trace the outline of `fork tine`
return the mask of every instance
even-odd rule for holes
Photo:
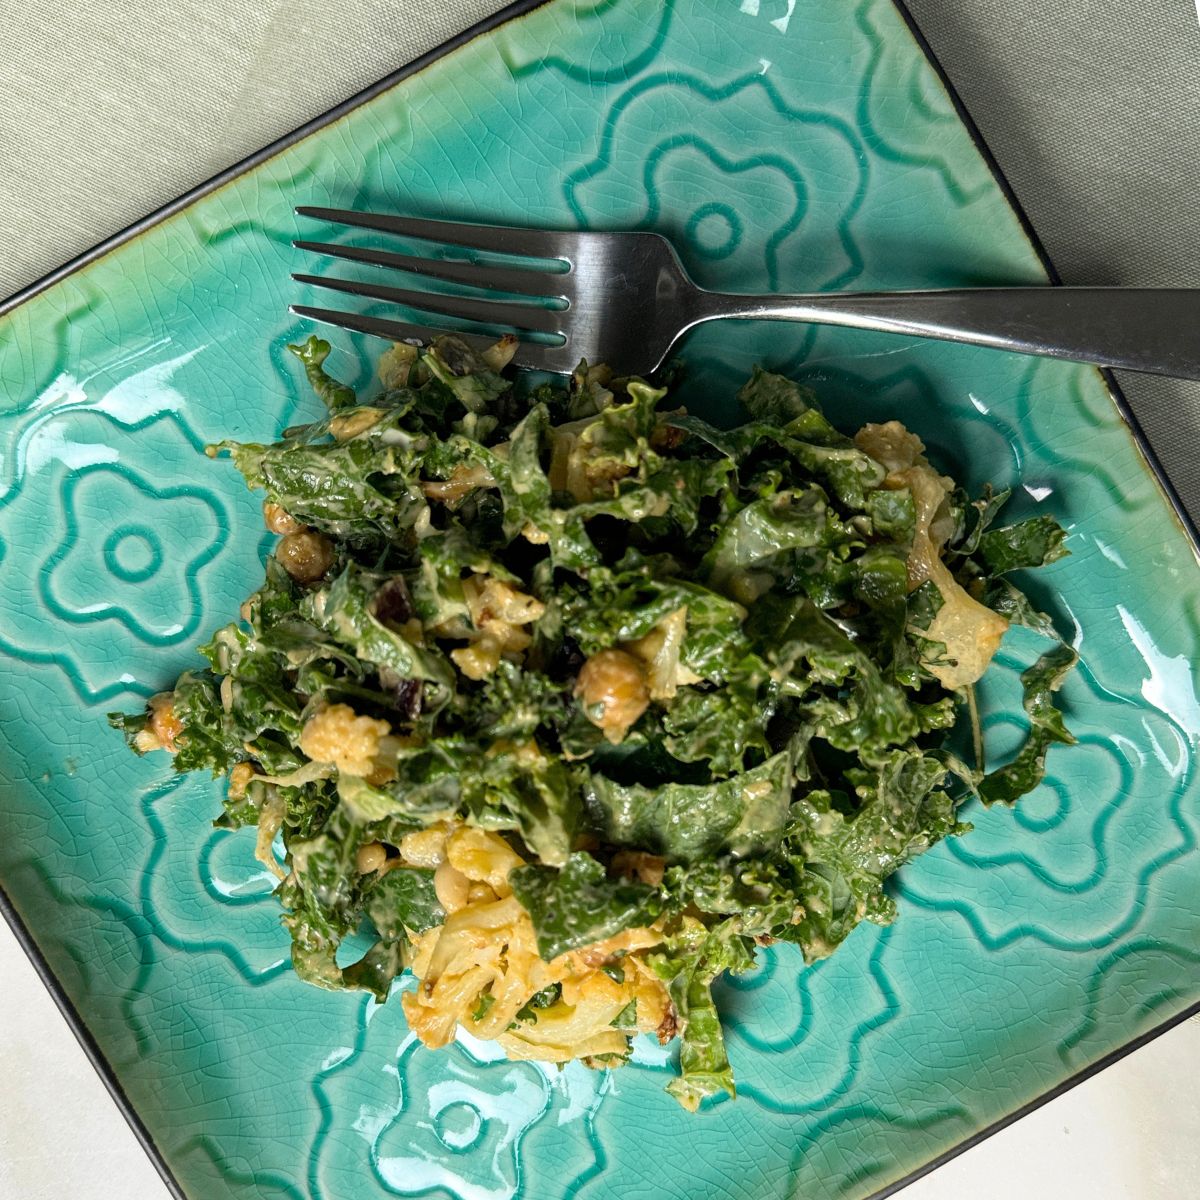
[[[562,311],[522,303],[470,298],[449,294],[423,292],[355,281],[320,277],[303,274],[293,274],[292,278],[299,283],[398,304],[406,307],[489,325],[531,332],[561,334]]]
[[[525,295],[558,296],[561,286],[556,282],[561,275],[532,269],[508,268],[457,261],[428,259],[392,252],[295,239],[292,244],[298,249],[375,266],[395,269],[484,289]]]
[[[394,341],[415,340],[425,345],[439,332],[447,332],[462,339],[475,349],[481,350],[495,344],[495,338],[477,334],[465,333],[456,330],[442,331],[425,326],[389,319],[300,305],[290,305],[289,310],[292,314],[322,323]],[[512,361],[519,368],[563,373],[564,369],[551,364],[545,353],[546,348],[531,343],[521,342]]]
[[[561,251],[573,239],[571,234],[504,226],[484,225],[452,221],[422,219],[313,206],[300,206],[295,210],[299,215],[330,222],[377,230],[403,236],[500,253],[530,257],[565,260]]]

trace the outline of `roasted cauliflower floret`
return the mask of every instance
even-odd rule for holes
[[[361,777],[372,775],[380,765],[377,760],[381,750],[381,740],[390,733],[390,725],[386,721],[358,715],[349,705],[338,703],[320,710],[308,719],[301,733],[300,748],[312,761],[333,764],[344,774]]]
[[[536,598],[518,590],[507,582],[482,575],[475,575],[463,581],[463,594],[473,626],[471,645],[452,650],[449,655],[462,674],[477,681],[494,672],[502,657],[521,655],[530,647],[532,639],[526,627],[537,621],[545,613],[545,605]]]

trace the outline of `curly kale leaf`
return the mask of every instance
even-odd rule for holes
[[[786,936],[800,945],[809,961],[829,955],[863,918],[886,924],[894,917],[894,902],[883,891],[883,882],[899,867],[946,836],[964,831],[955,818],[956,802],[943,787],[948,771],[943,762],[918,750],[895,750],[875,769],[851,769],[846,775],[855,783],[856,800],[818,788],[796,799],[786,840],[786,853],[799,872],[798,898],[806,913]]]
[[[755,368],[751,378],[738,394],[739,401],[760,422],[777,427],[779,432],[772,435],[797,464],[830,489],[839,502],[850,510],[861,511],[866,508],[868,494],[879,487],[886,473],[880,464],[855,446],[853,440],[836,430],[820,411],[811,392],[786,378]]]
[[[655,889],[643,884],[607,877],[603,865],[584,851],[571,854],[561,869],[537,865],[520,866],[510,874],[509,880],[518,901],[529,912],[536,932],[539,954],[548,962],[562,953],[611,937],[628,928],[649,924],[659,913],[661,905]]]
[[[1023,626],[1054,640],[1059,640],[1059,636],[1050,616],[1036,609],[1028,597],[1007,579],[998,578],[989,582],[982,601],[994,611],[1009,620],[1011,624]]]
[[[737,584],[747,571],[771,571],[772,564],[787,551],[821,545],[829,537],[829,515],[824,494],[818,487],[789,489],[747,505],[721,528],[712,547],[700,565],[701,572],[711,586],[720,591],[729,592],[732,585],[734,598],[739,598]]]
[[[301,344],[289,344],[287,349],[297,357],[303,365],[306,377],[314,392],[331,411],[351,407],[357,404],[357,396],[353,389],[337,381],[326,372],[324,364],[332,349],[330,343],[314,335]]]
[[[759,642],[784,690],[798,696],[816,727],[817,735],[839,750],[854,752],[867,762],[915,737],[921,725],[907,694],[886,676],[867,649],[806,597],[766,597],[755,607],[747,632]]]
[[[706,761],[714,777],[721,778],[743,771],[749,759],[769,757],[772,749],[767,730],[776,708],[774,686],[766,684],[757,670],[733,675],[726,686],[718,688],[681,687],[667,707],[663,719],[665,749],[676,759],[688,763]]]
[[[621,785],[605,776],[588,771],[584,787],[584,802],[598,835],[612,844],[650,850],[674,862],[692,862],[722,853],[752,855],[777,846],[785,827],[796,770],[796,751],[790,746],[749,771],[718,782],[694,785],[670,783],[655,787],[639,784]]]
[[[664,879],[664,889],[676,905],[725,921],[727,927],[750,937],[788,937],[806,914],[798,899],[798,866],[782,853],[742,860],[727,856],[669,868]]]
[[[705,679],[720,683],[740,672],[753,648],[740,630],[746,615],[746,607],[703,585],[680,577],[681,566],[669,555],[642,556],[631,552],[612,568],[600,568],[589,573],[586,587],[565,583],[555,599],[556,610],[561,616],[563,629],[587,656],[622,642],[632,641],[648,635],[660,622],[682,608],[687,610],[686,631],[679,658],[686,668]]]
[[[416,645],[396,629],[378,607],[389,579],[364,570],[353,564],[349,564],[327,587],[305,598],[300,611],[340,644],[351,650],[360,661],[388,670],[401,679],[416,680],[433,685],[443,703],[455,686],[453,666],[440,651]]]
[[[1059,689],[1078,660],[1076,650],[1064,644],[1059,644],[1041,656],[1037,662],[1022,674],[1023,706],[1030,722],[1028,736],[1013,761],[984,777],[978,785],[979,795],[985,804],[1001,803],[1011,804],[1034,788],[1044,778],[1046,755],[1053,744],[1074,744],[1076,740],[1066,727],[1062,712],[1054,704],[1053,695]]]
[[[231,715],[225,712],[219,693],[219,681],[210,671],[185,672],[175,684],[173,708],[174,714],[184,728],[176,739],[178,750],[174,757],[173,766],[176,771],[209,770],[214,776],[226,773],[246,756],[243,744],[247,730],[238,727]]]
[[[721,1093],[736,1096],[733,1074],[726,1051],[719,1013],[712,995],[712,983],[725,972],[741,973],[753,967],[753,951],[748,941],[733,928],[718,926],[710,931],[698,923],[688,923],[663,953],[651,956],[651,964],[666,984],[674,1006],[681,1036],[679,1076],[668,1084],[667,1091],[688,1111],[695,1111],[705,1099]]]
[[[1052,516],[1042,515],[1016,524],[989,530],[980,537],[977,552],[991,575],[1000,575],[1016,570],[1040,567],[1056,561],[1070,553],[1064,544],[1066,532]]]

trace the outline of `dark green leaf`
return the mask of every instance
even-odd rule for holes
[[[691,862],[726,852],[747,856],[777,845],[785,825],[795,771],[795,753],[789,747],[753,769],[725,780],[702,785],[670,784],[650,788],[639,784],[623,786],[599,774],[588,773],[584,788],[584,803],[600,837],[611,843],[651,850],[673,861]]]
[[[611,937],[627,928],[647,924],[657,916],[660,906],[656,892],[646,885],[606,877],[603,865],[586,853],[577,852],[570,855],[562,869],[531,865],[514,869],[509,878],[513,893],[532,918],[541,957],[548,961],[568,951]]]
[[[1003,574],[1014,570],[1040,567],[1060,559],[1069,553],[1064,544],[1066,533],[1053,517],[1042,515],[1017,524],[989,530],[979,540],[978,554],[992,574]]]
[[[1078,660],[1078,654],[1066,644],[1058,644],[1021,675],[1024,708],[1030,720],[1030,730],[1024,743],[1013,761],[984,777],[979,786],[979,795],[985,804],[1002,803],[1011,804],[1038,785],[1044,776],[1046,754],[1053,743],[1074,744],[1075,739],[1066,728],[1062,713],[1054,704],[1053,695],[1061,686]]]
[[[331,351],[330,343],[313,335],[300,344],[289,344],[287,348],[302,362],[309,383],[318,397],[331,411],[351,407],[357,403],[357,397],[353,389],[336,381],[325,371],[324,364]]]
[[[434,890],[433,871],[415,868],[391,869],[371,884],[367,892],[366,911],[381,938],[398,941],[404,937],[406,930],[419,933],[442,923],[445,914]]]

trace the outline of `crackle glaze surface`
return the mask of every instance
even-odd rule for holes
[[[961,477],[1017,486],[1023,511],[1051,510],[1069,527],[1072,557],[1043,572],[1035,594],[1074,633],[1085,663],[1062,693],[1080,747],[1053,754],[1049,780],[1015,812],[971,813],[978,829],[902,872],[898,924],[860,929],[833,959],[805,971],[790,947],[766,953],[756,973],[721,987],[741,1097],[690,1117],[664,1095],[668,1052],[642,1046],[636,1063],[611,1076],[498,1061],[479,1043],[430,1054],[408,1036],[400,1008],[300,986],[286,964],[286,940],[248,834],[213,831],[217,792],[206,779],[173,777],[163,759],[134,760],[102,721],[106,709],[135,706],[194,661],[193,647],[258,580],[264,539],[256,500],[200,448],[217,437],[266,438],[315,410],[283,348],[303,330],[286,316],[292,270],[313,268],[291,245],[299,202],[523,222],[655,227],[674,236],[698,279],[732,289],[892,287],[1042,281],[1035,253],[890,0],[606,0],[549,4],[471,43],[21,306],[0,327],[0,878],[187,1193],[206,1200],[440,1195],[466,1200],[865,1197],[1200,998],[1196,661],[1200,660],[1200,569],[1095,371],[907,339],[779,325],[709,326],[686,346],[689,404],[716,419],[756,360],[810,380],[839,423],[901,415]],[[1001,755],[1021,729],[1015,677],[1038,649],[1032,637],[1010,636],[985,697],[991,751]],[[333,370],[365,384],[364,344],[337,337]]]

